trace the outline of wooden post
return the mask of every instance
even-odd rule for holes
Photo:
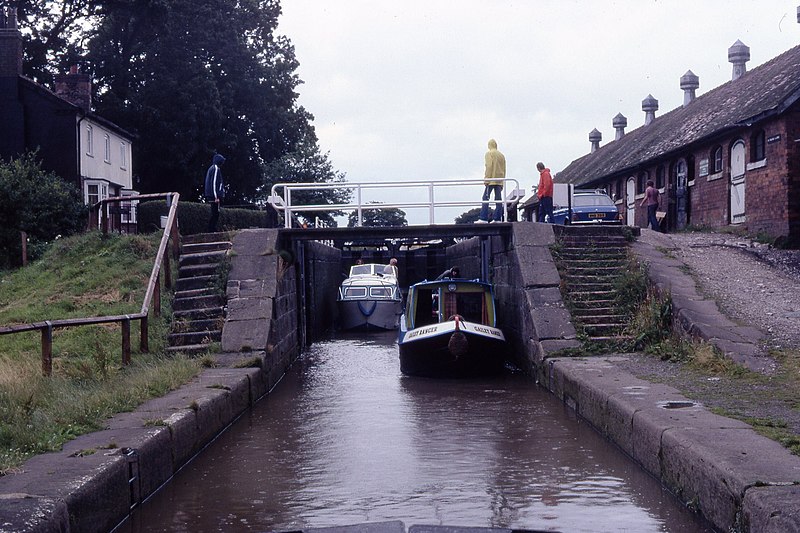
[[[165,251],[163,259],[162,271],[164,272],[164,287],[169,290],[172,286],[172,278],[170,266],[170,254]]]
[[[23,267],[27,266],[28,262],[27,249],[27,233],[24,231],[20,231],[21,238],[22,260],[22,265]]]
[[[172,243],[173,247],[173,256],[176,261],[180,258],[180,235],[179,230],[177,212],[177,208],[176,210],[173,225],[171,232]]]
[[[130,330],[130,319],[126,318],[121,322],[122,336],[122,364],[126,366],[130,364],[131,360],[131,353]]]
[[[52,333],[53,329],[50,321],[46,321],[45,326],[41,329],[42,349],[42,374],[47,377],[51,376],[52,372]]]
[[[155,316],[161,316],[161,297],[160,280],[161,274],[159,273],[156,278],[154,287],[153,300],[153,310]]]
[[[148,317],[144,316],[140,321],[140,351],[143,353],[149,353],[148,323]]]
[[[108,234],[108,212],[107,203],[102,202],[100,208],[102,212],[101,215],[102,226],[102,230],[103,234]]]

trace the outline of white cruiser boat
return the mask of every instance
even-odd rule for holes
[[[398,283],[396,266],[372,263],[352,266],[349,275],[341,284],[337,300],[339,313],[338,321],[341,329],[350,330],[367,329],[393,330],[399,327],[399,318],[403,311],[402,295]]]

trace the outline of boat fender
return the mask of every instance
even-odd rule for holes
[[[468,341],[465,335],[460,331],[456,331],[452,333],[448,342],[448,350],[455,360],[466,354],[468,350]]]

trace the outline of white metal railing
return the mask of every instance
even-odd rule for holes
[[[504,211],[505,220],[508,220],[509,206],[519,201],[525,194],[524,189],[520,189],[518,180],[511,178],[500,179],[503,185],[501,200],[490,199],[484,202],[480,200],[466,200],[438,199],[437,192],[441,196],[443,190],[467,186],[484,185],[484,179],[453,181],[398,181],[359,183],[351,182],[321,183],[280,183],[273,186],[268,201],[275,209],[283,213],[286,228],[290,228],[293,216],[302,212],[325,211],[355,211],[357,215],[357,226],[363,225],[363,210],[427,208],[429,215],[429,224],[435,224],[436,208],[471,207],[480,206],[484,203],[490,204],[502,203]],[[318,191],[328,189],[351,189],[355,197],[352,202],[336,204],[309,204],[305,205],[294,203],[292,196],[293,191],[313,190]],[[428,198],[423,201],[364,202],[364,191],[380,189],[416,190],[416,194],[424,194]],[[396,199],[401,194],[395,194]]]

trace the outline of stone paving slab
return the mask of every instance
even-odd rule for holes
[[[545,360],[545,378],[540,382],[635,460],[646,470],[659,479],[683,501],[697,509],[720,529],[739,530],[748,491],[761,485],[778,486],[800,483],[800,459],[778,443],[759,435],[748,425],[743,422],[717,415],[681,395],[679,391],[666,385],[651,383],[621,371],[613,365],[614,357],[594,357],[590,358],[558,358]],[[770,501],[765,495],[750,503],[762,523],[773,513],[783,513],[783,521],[800,521],[800,498],[788,505],[780,498]]]
[[[662,481],[678,493],[682,500],[700,509],[712,523],[733,529],[738,523],[738,517],[747,489],[757,485],[766,485],[800,483],[800,457],[795,456],[777,442],[758,435],[751,429],[736,430],[712,428],[676,428],[665,431],[662,440]],[[791,513],[796,516],[800,502],[795,502]],[[776,502],[772,502],[773,510],[778,510],[775,506]]]
[[[742,514],[743,530],[764,533],[800,532],[800,513],[796,512],[797,504],[800,500],[800,486],[792,485],[790,486],[753,487],[746,492]]]
[[[110,531],[117,523],[121,517],[126,516],[130,507],[130,490],[128,482],[128,461],[118,454],[109,455],[102,453],[77,456],[62,451],[33,457],[24,464],[21,473],[0,478],[0,498],[6,498],[11,494],[28,494],[34,497],[36,508],[32,513],[36,516],[44,515],[48,511],[58,511],[62,507],[53,504],[52,500],[63,502],[68,510],[67,522],[61,522],[63,515],[48,515],[47,525],[38,530],[65,531]],[[28,520],[9,524],[7,519],[3,526],[12,531],[37,531],[26,526]]]

